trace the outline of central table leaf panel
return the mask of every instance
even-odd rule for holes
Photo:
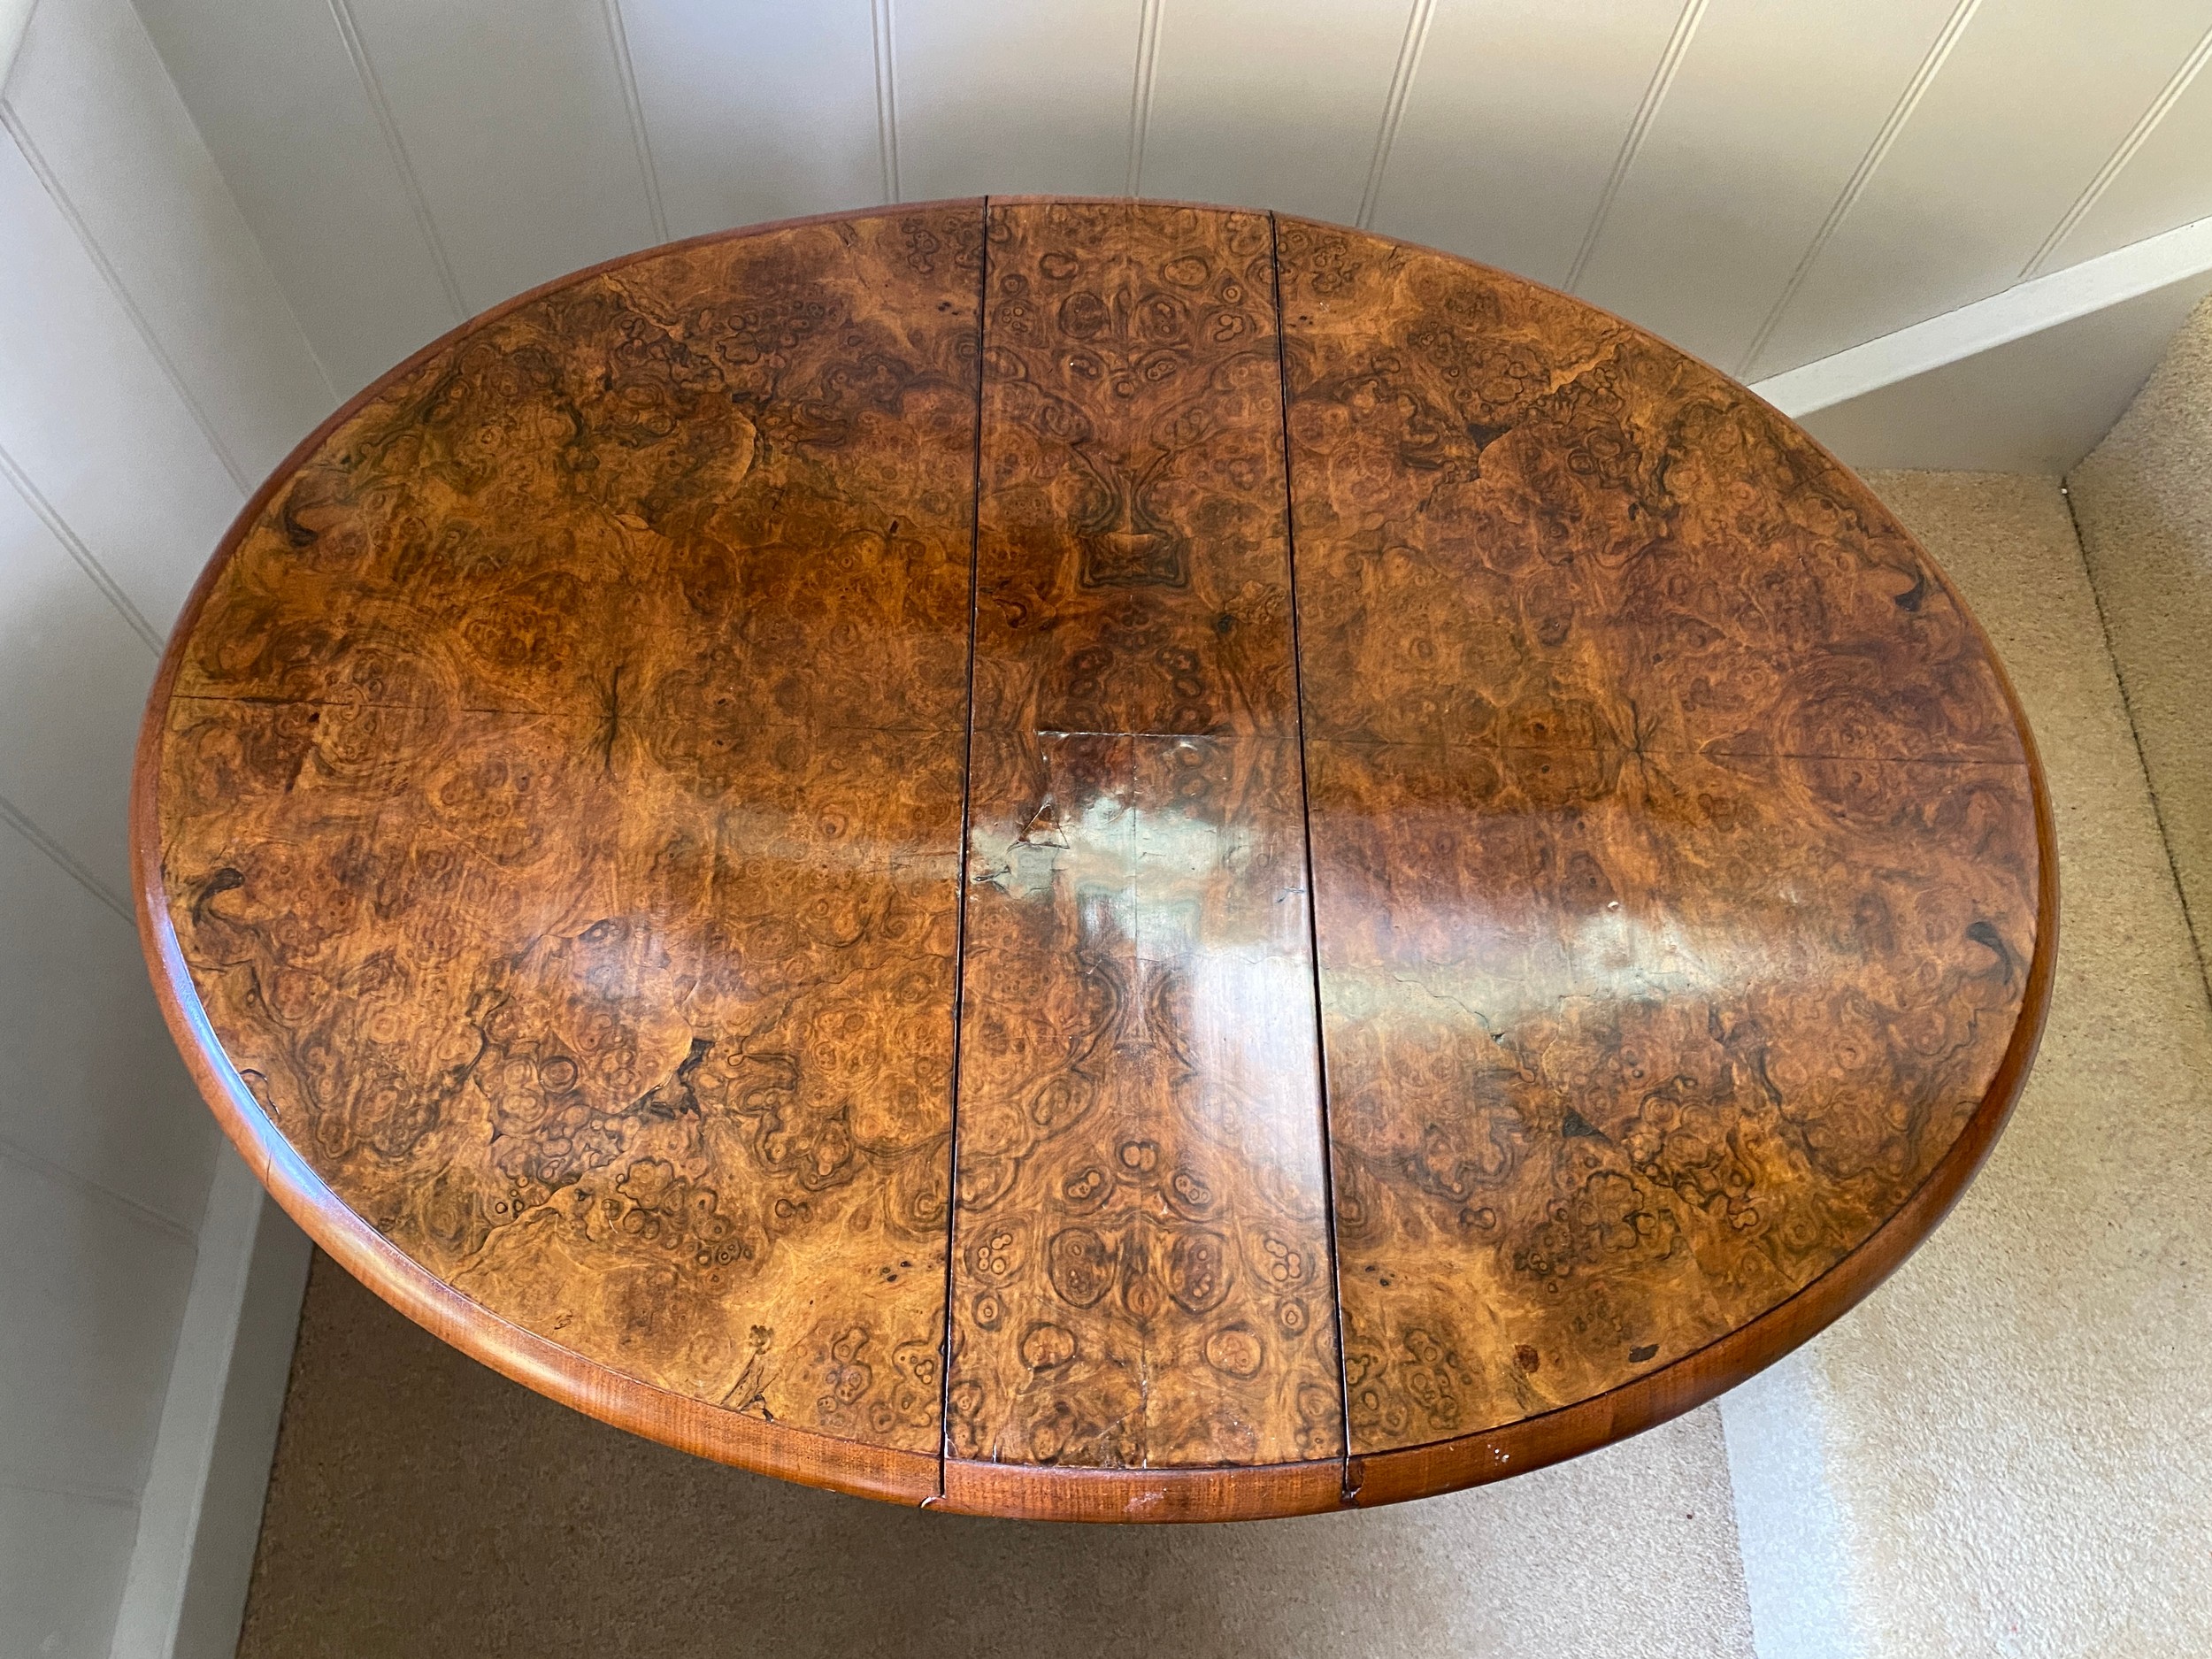
[[[1309,909],[1271,219],[1133,204],[994,203],[987,252],[972,782],[956,1157],[949,1448],[957,1461],[1136,1470],[1337,1459],[1343,1445]],[[947,1472],[972,1502],[982,1471]]]

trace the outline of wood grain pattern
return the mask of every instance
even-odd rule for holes
[[[993,204],[987,250],[976,689],[948,1437],[958,1459],[1124,1469],[1309,1461],[1341,1453],[1341,1418],[1325,1208],[1292,646],[1270,227],[1266,218],[1118,204]]]
[[[2049,804],[2024,721],[1989,645],[1935,567],[1840,466],[1741,388],[1614,318],[1501,273],[1334,227],[1171,204],[1014,200],[838,215],[650,250],[524,296],[418,355],[326,423],[250,503],[187,606],[148,707],[132,803],[142,930],[165,1015],[203,1091],[262,1179],[329,1251],[412,1317],[526,1384],[667,1444],[810,1483],[969,1513],[1092,1520],[1242,1518],[1396,1501],[1511,1475],[1634,1432],[1716,1395],[1839,1317],[1925,1237],[1981,1163],[2026,1076],[2050,993],[2057,906]]]
[[[168,911],[211,1018],[264,1112],[353,1212],[472,1303],[624,1376],[731,1411],[900,1451],[933,1453],[938,1428],[980,207],[972,204],[681,250],[557,291],[461,341],[358,410],[270,502],[208,596],[170,703],[160,780]]]
[[[1286,225],[1282,254],[1324,1018],[1329,1054],[1351,1432],[1356,1452],[1378,1452],[1494,1428],[1601,1394],[1743,1326],[1828,1271],[1917,1188],[1982,1103],[2017,1023],[2038,941],[2036,824],[2021,736],[1983,644],[1947,588],[1860,489],[1793,430],[1716,375],[1613,319],[1514,279],[1326,227]]]

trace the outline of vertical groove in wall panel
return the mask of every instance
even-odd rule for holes
[[[1632,119],[1584,237],[1562,286],[1570,293],[1576,291],[1585,270],[1600,241],[1614,204],[1687,52],[1705,13],[1709,0],[1686,1]]]
[[[111,1489],[143,1489],[192,1272],[194,1245],[190,1232],[119,1202],[76,1179],[53,1179],[51,1171],[0,1156],[0,1246],[11,1261],[11,1282],[4,1306],[13,1333],[27,1324],[36,1339],[12,1340],[9,1366],[0,1377],[0,1409],[9,1420],[8,1478]],[[127,1548],[104,1561],[81,1563],[81,1583],[118,1588]],[[14,1599],[26,1586],[11,1577],[0,1615],[12,1614]],[[36,1653],[38,1645],[9,1646],[9,1659]]]
[[[1125,194],[1134,198],[1141,194],[1144,156],[1153,104],[1161,13],[1164,0],[1141,0],[1138,45],[1133,82],[1128,164]]]
[[[2055,255],[2124,169],[2212,57],[2212,28],[2208,28],[2113,153],[2022,268],[2019,276],[2023,281],[2043,273]]]
[[[1869,185],[1977,12],[1981,0],[1959,0],[1809,245],[1734,369],[1739,379],[1748,376],[1821,256]]]
[[[1372,159],[1356,220],[1358,228],[1370,229],[1404,108],[1415,81],[1434,12],[1435,0],[1414,0],[1386,102]]]
[[[111,891],[97,877],[5,797],[0,795],[0,818],[96,898],[128,924],[135,923],[130,906],[125,899]]]
[[[348,0],[328,0],[331,14],[379,126],[414,220],[432,258],[456,322],[465,320],[471,313],[380,79],[361,37]]]
[[[619,0],[601,0],[603,17],[657,243],[671,240],[652,150]]]
[[[81,539],[4,447],[0,447],[0,478],[4,478],[72,558],[157,657],[163,645],[162,636],[119,586],[91,549]]]
[[[196,1240],[193,1229],[102,1183],[42,1156],[11,1138],[0,1134],[0,1159],[11,1161],[46,1180],[65,1187],[81,1197],[117,1210],[139,1224],[165,1234],[190,1247]]]
[[[0,123],[15,141],[21,154],[168,380],[208,445],[242,497],[251,488],[247,474],[187,381],[181,371],[26,127],[12,101],[0,97]]]
[[[892,0],[871,0],[872,31],[874,51],[878,134],[884,202],[888,204],[902,200],[898,152],[895,42]]]
[[[139,1502],[138,1494],[127,1489],[101,1485],[75,1483],[39,1478],[35,1476],[18,1477],[12,1475],[0,1481],[0,1490],[34,1493],[44,1496],[54,1496],[135,1510]]]

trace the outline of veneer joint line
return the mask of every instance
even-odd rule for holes
[[[990,197],[980,200],[976,329],[975,394],[971,502],[971,554],[967,660],[967,710],[962,772],[962,795],[957,868],[949,1104],[948,1126],[946,1240],[940,1376],[940,1424],[937,1501],[945,1497],[954,1332],[953,1317],[958,1187],[958,1118],[964,1014],[968,864],[972,784],[978,622],[985,350],[990,211]]]
[[[1334,1187],[1333,1141],[1330,1121],[1330,1094],[1321,988],[1310,790],[1303,720],[1304,702],[1296,576],[1296,543],[1288,420],[1290,389],[1286,363],[1286,323],[1280,278],[1279,217],[1269,212],[1271,264],[1276,324],[1287,599],[1290,622],[1294,721],[1300,782],[1300,807],[1306,891],[1306,919],[1313,999],[1314,1038],[1322,1145],[1321,1166],[1333,1318],[1336,1331],[1344,1501],[1348,1505],[1359,1489],[1353,1480],[1348,1387]]]

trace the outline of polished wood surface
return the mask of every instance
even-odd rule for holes
[[[947,1444],[964,1460],[1127,1469],[1312,1461],[1342,1451],[1299,760],[1271,226],[1268,217],[1110,204],[994,204],[987,254],[973,753]]]
[[[1839,1316],[1927,1234],[1987,1151],[2032,1059],[2056,944],[2049,812],[2025,726],[1989,647],[1939,572],[1850,474],[1742,388],[1614,318],[1499,273],[1331,226],[1169,204],[1015,199],[943,204],[764,227],[644,253],[526,296],[430,348],[333,417],[250,502],[180,621],[148,711],[133,807],[143,933],[166,1013],[204,1094],[271,1189],[347,1267],[449,1340],[576,1407],[687,1449],[815,1484],[977,1513],[1088,1519],[1237,1518],[1417,1497],[1570,1456],[1707,1400]]]
[[[1383,1451],[1489,1428],[1595,1396],[1701,1348],[1817,1279],[1910,1194],[1958,1136],[2005,1054],[2036,942],[2038,850],[2024,745],[1993,664],[1955,599],[1895,526],[1801,435],[1709,370],[1568,298],[1520,283],[1471,288],[1458,263],[1329,227],[1287,225],[1282,245],[1322,993],[1329,1063],[1351,1435],[1356,1451]]]
[[[396,380],[344,421],[267,503],[202,605],[168,701],[160,780],[168,910],[227,1055],[273,1125],[375,1232],[478,1308],[613,1371],[727,1411],[933,1459],[939,1430],[955,935],[964,730],[979,215],[962,207],[721,242],[610,272],[519,309]]]

